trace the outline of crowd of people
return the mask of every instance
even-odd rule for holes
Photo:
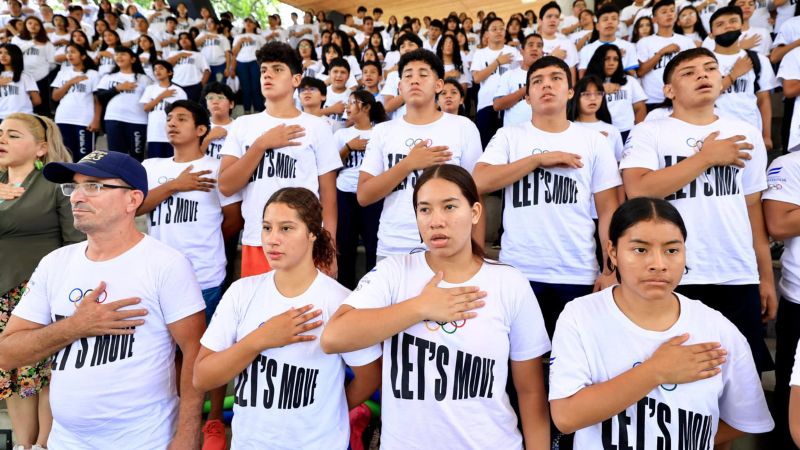
[[[5,398],[16,441],[14,449],[223,449],[227,447],[224,408],[228,384],[234,389],[231,448],[363,449],[379,439],[381,448],[546,449],[727,449],[743,434],[770,433],[770,448],[795,449],[800,437],[800,208],[800,115],[792,112],[800,87],[800,8],[790,1],[638,0],[622,8],[608,0],[589,8],[579,0],[566,12],[554,1],[504,19],[491,12],[454,12],[443,18],[385,17],[382,9],[361,7],[338,23],[310,10],[285,28],[276,14],[266,23],[204,8],[192,19],[185,4],[154,0],[150,11],[133,4],[64,0],[62,15],[48,5],[8,0],[0,19],[0,400]],[[769,409],[760,375],[774,369],[777,383]],[[783,242],[780,283],[774,279],[771,243]],[[775,359],[765,344],[765,323],[777,318]],[[780,137],[773,138],[773,102],[785,103]],[[499,248],[498,260],[488,258],[486,245]]]

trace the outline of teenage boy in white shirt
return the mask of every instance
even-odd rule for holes
[[[444,163],[457,164],[471,172],[482,151],[478,130],[469,119],[439,111],[436,102],[436,97],[443,87],[444,68],[441,60],[430,51],[419,49],[402,55],[399,65],[399,71],[401,75],[400,92],[407,106],[406,114],[398,119],[376,125],[373,129],[360,170],[357,192],[358,203],[364,207],[384,199],[378,234],[378,260],[394,254],[406,254],[421,247],[412,200],[412,191],[417,179],[427,167]],[[482,221],[475,229],[474,237],[477,242],[484,242]]]
[[[398,70],[393,70],[386,76],[386,80],[380,92],[383,97],[384,108],[386,112],[393,120],[406,114],[406,108],[404,98],[399,92],[400,75]],[[411,51],[422,48],[422,40],[414,33],[408,32],[399,37],[396,44],[401,57]]]
[[[741,49],[739,38],[742,32],[743,12],[737,5],[718,8],[710,17],[711,30],[716,44],[713,51],[719,63],[721,73],[726,74],[722,81],[723,91],[716,103],[717,108],[725,115],[735,117],[755,126],[760,130],[767,150],[772,150],[771,126],[772,120],[772,106],[770,93],[778,84],[770,63],[766,57],[755,52]],[[755,73],[757,62],[759,73]]]
[[[800,293],[800,230],[797,219],[800,211],[800,153],[795,152],[776,158],[772,163],[767,172],[768,187],[762,197],[766,225],[772,239],[784,241],[784,250],[781,257],[781,278],[779,284],[780,297],[779,304],[780,313],[777,318],[776,325],[775,382],[774,411],[776,427],[775,432],[776,448],[795,449],[789,429],[789,420],[790,378],[792,386],[800,386],[800,360],[795,353],[800,336]],[[794,415],[794,423],[800,422],[800,416]],[[792,391],[791,396],[797,396]]]
[[[580,51],[579,56],[580,61],[578,66],[580,76],[583,76],[592,57],[597,49],[603,45],[612,44],[616,45],[620,50],[623,56],[623,60],[619,62],[623,66],[623,70],[633,75],[635,70],[640,66],[637,57],[636,46],[628,41],[617,37],[617,30],[620,25],[620,13],[618,8],[612,4],[607,4],[598,9],[597,14],[597,23],[595,28],[598,32],[598,39],[591,43],[586,44]]]
[[[341,128],[345,127],[346,118],[345,115],[345,106],[348,101],[351,91],[347,86],[347,82],[350,76],[350,64],[343,58],[337,58],[329,63],[329,72],[331,81],[331,85],[327,89],[325,102],[321,111],[321,115],[326,115],[331,121],[334,132]]]
[[[503,120],[503,126],[508,126],[529,121],[531,116],[530,105],[525,101],[527,80],[527,71],[532,64],[543,56],[543,41],[541,36],[535,33],[525,37],[522,43],[522,52],[523,60],[521,66],[506,72],[500,78],[499,85],[493,103],[494,111],[504,111]]]
[[[775,318],[777,303],[771,257],[761,204],[761,194],[766,188],[766,151],[760,132],[751,125],[734,118],[714,115],[714,105],[721,93],[722,77],[717,60],[708,49],[698,48],[678,53],[664,69],[664,95],[671,100],[674,108],[671,116],[638,124],[630,134],[620,163],[627,197],[645,196],[667,198],[680,212],[688,229],[687,252],[688,273],[683,276],[677,291],[690,298],[697,299],[718,310],[737,326],[749,342],[758,371],[772,370],[772,360],[764,342],[762,322]]]
[[[532,108],[531,120],[524,123],[499,129],[477,164],[473,175],[480,192],[486,193],[504,189],[505,202],[500,260],[520,269],[528,279],[540,304],[548,335],[552,336],[558,316],[566,304],[574,298],[591,293],[594,287],[606,287],[614,282],[612,273],[601,274],[596,255],[594,234],[597,229],[602,243],[606,241],[609,221],[618,204],[617,188],[621,183],[614,154],[605,137],[598,132],[567,120],[567,104],[573,93],[569,67],[557,57],[545,56],[532,64],[528,71],[526,100]],[[596,228],[591,213],[591,203],[594,198],[599,220]]]
[[[648,98],[646,105],[649,112],[664,101],[664,95],[662,91],[663,84],[662,77],[667,63],[680,51],[695,48],[696,44],[689,38],[673,32],[676,19],[675,5],[674,0],[660,0],[652,7],[653,20],[658,30],[655,34],[641,39],[637,44],[637,55],[640,63],[637,73],[641,79],[643,88]]]
[[[264,205],[272,193],[283,187],[305,187],[318,195],[323,206],[323,226],[335,236],[337,219],[336,194],[336,171],[342,166],[330,127],[325,120],[302,112],[296,108],[293,94],[302,77],[302,66],[294,49],[284,43],[268,43],[257,52],[261,73],[261,91],[267,100],[266,112],[242,116],[234,121],[221,150],[222,157],[219,180],[219,189],[226,196],[242,190],[244,226],[242,241],[242,276],[256,275],[270,270],[261,246],[261,224]],[[335,266],[325,271],[335,274]]]
[[[586,2],[583,0],[574,0],[572,4],[572,15],[563,17],[559,26],[559,32],[567,36],[577,31],[580,27],[580,22],[579,18],[581,13],[586,9]]]
[[[205,313],[207,326],[222,297],[224,281],[226,274],[225,240],[237,236],[241,228],[241,196],[237,193],[230,197],[226,197],[219,193],[216,184],[219,160],[206,155],[199,144],[209,128],[209,115],[202,106],[192,101],[179,100],[167,105],[165,126],[170,143],[174,149],[174,157],[156,158],[147,159],[143,164],[147,171],[149,194],[137,211],[138,215],[148,214],[148,227],[150,235],[184,254],[191,262],[198,280],[206,306]],[[225,392],[225,387],[210,391],[211,408],[204,429],[206,449],[215,440],[219,444],[221,438],[224,448],[225,428],[222,415]]]
[[[479,130],[483,148],[487,144],[496,131],[501,126],[498,113],[493,107],[493,101],[498,89],[501,76],[518,65],[522,58],[518,50],[505,44],[506,29],[503,20],[499,18],[493,18],[486,21],[484,32],[488,40],[487,46],[477,50],[473,57],[471,68],[474,83],[479,83],[477,109],[475,122]]]
[[[558,33],[558,25],[561,12],[561,8],[554,0],[542,6],[539,13],[540,22],[538,31],[542,35],[544,43],[544,54],[555,56],[565,61],[570,68],[571,75],[571,79],[576,79],[576,67],[579,61],[578,52],[573,42],[564,36]]]

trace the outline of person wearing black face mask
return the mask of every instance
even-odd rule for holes
[[[715,42],[714,53],[719,62],[721,74],[724,74],[722,82],[722,93],[715,104],[722,114],[731,115],[754,125],[761,131],[767,150],[772,149],[771,128],[772,113],[770,97],[770,91],[779,85],[768,59],[754,51],[741,49],[740,39],[742,33],[743,13],[739,6],[726,6],[717,10],[710,19],[711,32]]]

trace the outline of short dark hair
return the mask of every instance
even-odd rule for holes
[[[445,28],[444,27],[444,25],[441,20],[437,19],[433,19],[430,23],[429,28],[431,27],[435,27],[441,29]]]
[[[373,14],[378,13],[383,14],[383,12],[382,8],[378,7],[374,7],[376,8],[373,8]]]
[[[564,71],[566,75],[568,83],[568,87],[571,89],[573,87],[573,83],[569,66],[561,59],[553,56],[547,55],[549,56],[544,56],[532,64],[529,68],[526,75],[526,93],[529,89],[530,85],[530,78],[535,71],[550,67],[556,67]]]
[[[382,75],[383,71],[380,62],[376,61],[366,61],[361,66],[362,70],[368,66],[370,66],[375,67],[378,71],[379,75]]]
[[[194,121],[195,127],[202,126],[206,126],[206,135],[210,129],[210,121],[209,114],[205,107],[194,101],[190,100],[178,100],[168,104],[165,108],[165,114],[169,115],[175,108],[181,107],[187,109],[191,114]],[[199,138],[201,142],[205,135],[205,134]]]
[[[704,56],[709,57],[717,61],[716,56],[709,50],[703,47],[699,47],[683,51],[680,52],[669,61],[664,69],[663,78],[663,84],[670,84],[671,77],[678,65],[684,62],[696,59]]]
[[[402,73],[404,69],[410,62],[419,61],[426,63],[434,70],[438,78],[440,79],[444,78],[444,67],[442,62],[433,52],[421,48],[407,53],[401,56],[398,66],[398,73],[402,78]]]
[[[421,39],[416,34],[412,32],[413,33],[406,33],[399,37],[396,43],[398,50],[406,41],[410,41],[417,44],[418,48],[423,48],[423,44]]]
[[[342,58],[335,58],[329,63],[328,68],[328,74],[335,67],[340,67],[344,68],[348,71],[348,75],[351,71],[350,65],[349,63],[346,59]]]
[[[315,88],[320,92],[322,96],[327,96],[327,88],[325,84],[322,80],[312,77],[303,77],[298,87],[298,90],[301,90],[306,87],[310,87]]]
[[[654,17],[656,13],[659,9],[670,6],[675,6],[675,1],[673,0],[659,0],[654,4],[652,8],[652,13]]]
[[[169,72],[174,74],[174,69],[173,65],[169,62],[165,60],[160,60],[160,59],[152,62],[151,64],[154,68],[157,64],[163,67]],[[172,78],[170,75],[170,79]]]
[[[261,47],[256,54],[259,67],[264,63],[275,62],[286,63],[293,75],[301,74],[303,70],[302,65],[294,49],[286,43],[280,42],[270,42]]]
[[[366,7],[362,5],[357,8],[357,12],[366,12],[368,11]]]
[[[709,25],[709,29],[713,32],[713,24],[716,19],[722,16],[729,15],[738,15],[743,22],[743,12],[741,8],[733,4],[718,8],[711,16],[708,23]]]
[[[620,14],[620,10],[615,4],[611,3],[607,3],[601,7],[596,11],[596,18],[599,20],[600,17],[606,14],[610,14],[615,13]]]
[[[208,94],[212,93],[224,95],[232,104],[235,103],[236,96],[230,87],[226,84],[215,81],[213,81],[206,84],[201,93],[201,98],[205,99]]]
[[[173,22],[177,24],[178,23],[177,18],[173,16],[170,16],[165,19],[165,22]]]
[[[536,33],[531,33],[525,37],[521,43],[521,47],[524,48],[527,43],[527,41],[534,38],[538,39],[543,42],[543,38],[540,34]]]
[[[586,0],[574,0],[572,4],[573,8],[578,2],[584,2],[584,4],[586,4]]]
[[[562,11],[558,3],[554,1],[551,1],[542,6],[539,12],[539,18],[540,20],[544,18],[544,16],[548,10],[552,9],[556,9],[559,13],[559,15]]]

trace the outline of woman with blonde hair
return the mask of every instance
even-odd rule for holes
[[[47,118],[25,113],[15,113],[7,116],[0,124],[0,256],[0,334],[4,328],[27,285],[27,281],[42,257],[59,247],[83,240],[84,236],[73,228],[73,219],[69,198],[60,193],[59,186],[48,181],[41,174],[42,167],[49,162],[71,161],[72,157],[64,145],[56,124]],[[49,368],[45,359],[33,366],[17,368],[0,368],[0,399],[5,399],[17,444],[14,450],[46,447],[52,419],[48,402]]]

